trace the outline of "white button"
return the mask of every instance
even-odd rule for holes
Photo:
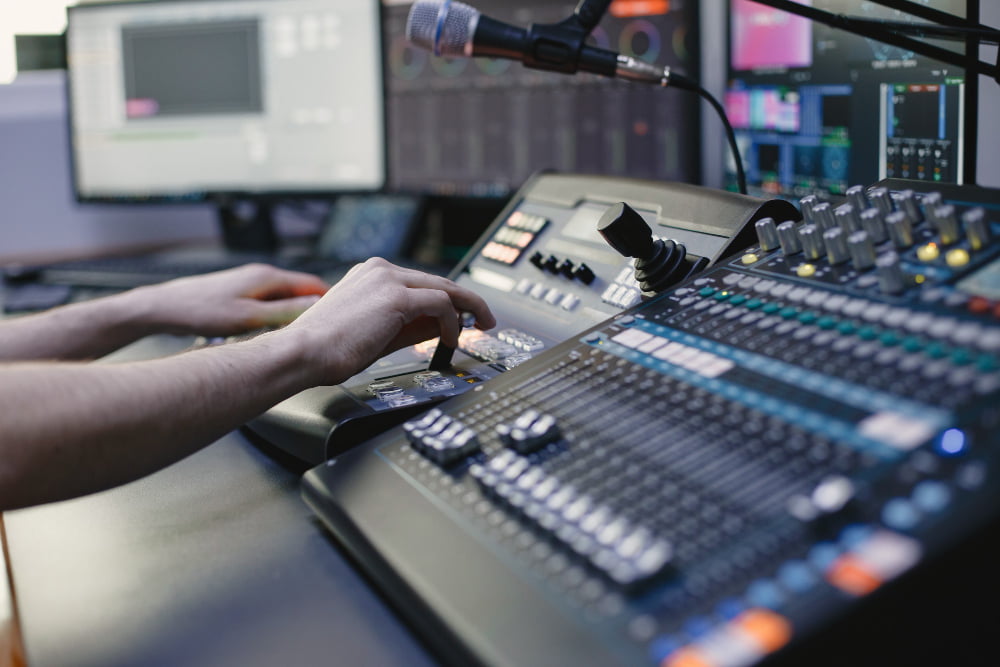
[[[572,311],[580,302],[580,299],[576,296],[572,294],[567,294],[563,299],[560,305],[562,308],[568,311]]]

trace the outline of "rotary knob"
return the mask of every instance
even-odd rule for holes
[[[912,219],[902,210],[891,213],[885,220],[885,225],[889,236],[894,246],[898,249],[905,249],[911,247],[914,242],[912,227]]]
[[[967,211],[962,214],[962,220],[966,235],[968,237],[971,248],[976,251],[983,249],[989,244],[992,238],[992,233],[987,219],[985,210],[980,207],[976,207]]]
[[[826,249],[828,261],[832,265],[837,265],[846,262],[849,257],[849,254],[846,237],[842,229],[835,227],[823,232],[823,243]]]
[[[824,251],[823,242],[819,231],[815,224],[806,224],[801,226],[797,229],[803,252],[808,260],[816,260],[820,258]]]
[[[935,208],[933,212],[938,233],[942,244],[947,246],[957,243],[960,237],[960,229],[957,215],[955,207],[949,204],[944,204]]]
[[[911,224],[916,224],[920,222],[924,219],[919,203],[913,190],[904,190],[897,194],[897,200],[899,208],[906,216]]]
[[[783,253],[787,256],[793,255],[801,251],[802,247],[795,223],[791,221],[786,221],[777,226],[777,232]]]
[[[767,217],[757,221],[755,224],[759,244],[762,250],[767,251],[776,249],[780,243],[777,232],[777,228],[773,218]]]
[[[886,241],[887,234],[883,220],[883,216],[879,209],[875,208],[869,208],[860,214],[862,229],[867,232],[872,241],[877,244]]]
[[[832,229],[837,226],[837,222],[835,218],[832,206],[827,202],[822,202],[813,207],[813,220],[822,232]]]
[[[874,265],[876,257],[873,243],[866,232],[859,230],[850,234],[847,239],[848,248],[851,258],[852,264],[856,270],[862,271],[870,268]]]
[[[899,257],[895,252],[890,252],[880,255],[876,260],[876,267],[878,274],[879,284],[880,288],[883,293],[893,295],[901,293],[905,289],[907,280],[900,264]]]
[[[847,189],[846,193],[847,201],[858,211],[863,211],[872,206],[868,198],[864,187],[860,185],[854,185]]]
[[[850,204],[843,204],[835,209],[834,214],[837,224],[841,228],[848,234],[861,230],[861,222],[858,209]]]
[[[869,198],[872,207],[877,209],[883,216],[887,215],[894,210],[894,206],[889,189],[882,187],[878,187],[871,190],[869,194]]]

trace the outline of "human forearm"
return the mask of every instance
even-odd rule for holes
[[[301,339],[309,333],[288,331],[261,336],[251,341],[195,351],[160,360],[117,364],[11,364],[0,367],[0,413],[5,417],[0,425],[0,508],[6,509],[77,496],[136,479],[189,455],[284,398],[321,381],[299,352],[308,346]]]
[[[329,286],[317,277],[258,264],[249,264],[235,269],[174,280],[135,289],[112,296],[62,307],[41,313],[0,322],[0,360],[53,359],[88,359],[100,357],[151,333],[170,333],[184,335],[226,336],[268,326],[279,326],[287,323],[318,299]]]
[[[44,312],[11,319],[0,322],[0,361],[34,359],[90,359],[102,356],[153,332],[152,320],[137,293],[119,294],[86,302],[72,304]]]

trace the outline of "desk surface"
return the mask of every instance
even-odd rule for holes
[[[337,548],[299,497],[299,475],[285,468],[238,433],[231,433],[202,451],[145,479],[96,495],[4,514],[11,567],[27,658],[32,667],[252,665],[433,665],[434,661]]]

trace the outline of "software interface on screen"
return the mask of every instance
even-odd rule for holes
[[[587,74],[566,75],[527,69],[517,62],[482,59],[442,59],[407,44],[404,27],[411,3],[390,1],[385,6],[390,172],[390,184],[398,190],[471,195],[509,194],[535,171],[548,168],[566,172],[595,173],[688,182],[698,178],[699,159],[698,100],[692,93],[601,78]],[[591,37],[595,45],[697,76],[696,0],[615,0]],[[554,23],[571,16],[577,3],[572,0],[472,0],[471,4],[485,15],[523,28],[532,23]]]
[[[385,133],[379,12],[377,1],[341,0],[188,0],[70,7],[67,37],[75,183],[81,198],[200,198],[216,193],[318,192],[379,189],[385,182]]]
[[[839,195],[853,184],[865,185],[890,177],[949,183],[964,183],[965,139],[964,127],[965,79],[962,69],[934,62],[917,54],[842,31],[747,0],[730,0],[730,62],[725,107],[738,136],[752,193],[794,198],[816,193]],[[914,17],[860,0],[815,0],[799,3],[848,15],[913,22]],[[934,8],[964,17],[966,0],[941,0],[933,3]]]

